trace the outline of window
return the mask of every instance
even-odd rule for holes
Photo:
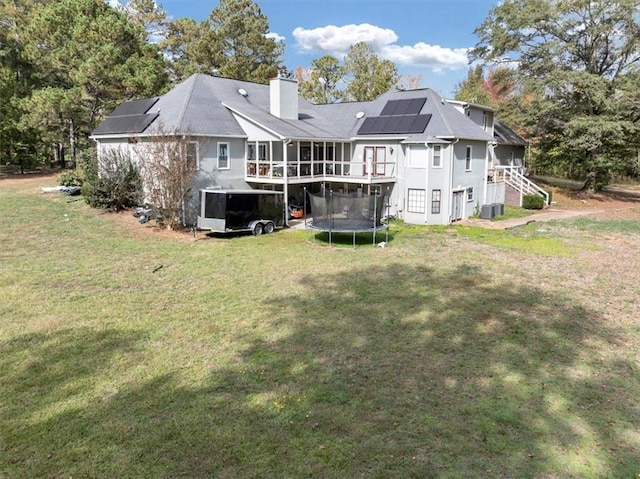
[[[185,145],[184,150],[187,168],[190,170],[197,170],[198,166],[198,146],[197,142],[189,142]]]
[[[474,188],[472,187],[468,187],[467,190],[467,201],[470,202],[474,200]]]
[[[413,213],[425,213],[425,190],[421,189],[408,189],[407,202],[407,211]]]
[[[410,168],[426,168],[427,164],[427,151],[425,145],[411,145],[408,150],[408,155],[407,166]]]
[[[465,171],[471,171],[472,165],[472,149],[471,145],[466,147],[465,166]]]
[[[229,156],[229,143],[218,143],[218,169],[230,169]]]
[[[440,168],[442,167],[441,156],[441,145],[434,145],[433,148],[433,156],[432,167],[436,168]]]
[[[433,189],[432,192],[431,213],[434,214],[440,214],[441,208],[441,190],[439,189]]]
[[[486,112],[483,112],[483,130],[486,131],[487,131],[488,127],[488,116]]]
[[[256,159],[256,154],[255,145],[251,143],[246,146],[248,146],[247,153],[247,159],[250,161],[255,161]]]

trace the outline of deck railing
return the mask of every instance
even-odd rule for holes
[[[289,180],[316,179],[358,179],[362,180],[395,179],[396,173],[396,162],[381,162],[369,164],[367,162],[311,161],[288,162],[286,168],[283,161],[256,160],[246,160],[245,177],[249,180],[253,179],[282,181],[285,177]]]

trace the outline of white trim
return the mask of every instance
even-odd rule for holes
[[[270,133],[275,136],[280,140],[288,139],[286,137],[272,129],[258,122],[254,119],[243,113],[231,107],[223,102],[220,102],[223,106],[244,119],[249,122]]]
[[[216,161],[217,169],[220,170],[229,170],[231,169],[230,158],[230,146],[229,142],[222,142],[220,141],[216,143]],[[227,166],[225,167],[221,167],[220,164],[220,149],[221,145],[226,145],[226,152],[227,154],[226,158]]]
[[[442,144],[433,144],[431,148],[431,167],[435,169],[442,169],[443,167],[443,151]],[[435,152],[436,146],[439,150],[439,160],[440,164],[439,165],[435,165]]]

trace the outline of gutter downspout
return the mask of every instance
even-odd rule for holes
[[[427,155],[425,169],[425,202],[424,223],[428,225],[428,210],[429,212],[428,203],[429,205],[428,197],[429,197],[428,193],[429,189],[428,190],[429,168],[429,147],[430,143],[425,140],[426,153]]]
[[[451,150],[450,155],[450,175],[449,182],[450,180],[449,196],[448,194],[449,200],[449,208],[448,206],[449,213],[448,220],[448,224],[452,224],[452,218],[453,196],[453,176],[455,155],[454,154],[455,146],[460,140],[459,138],[455,138],[450,145]]]
[[[289,215],[288,192],[288,147],[292,142],[291,138],[283,141],[283,188],[284,200],[285,214],[284,223],[286,227],[289,227]]]

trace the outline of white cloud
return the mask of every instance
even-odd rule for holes
[[[456,48],[458,49],[445,48],[438,45],[431,45],[421,42],[411,46],[388,45],[380,53],[381,56],[397,64],[409,66],[427,67],[436,72],[440,72],[444,70],[454,70],[468,68],[468,48]]]
[[[392,30],[364,23],[357,25],[352,24],[341,26],[330,25],[313,29],[305,29],[298,26],[293,32],[293,36],[296,41],[296,47],[303,53],[317,52],[341,57],[345,55],[353,44],[362,41],[369,43],[381,58],[390,60],[399,65],[419,67],[426,67],[435,72],[468,68],[467,48],[459,48],[453,49],[421,42],[411,45],[397,45],[398,35]]]
[[[271,38],[278,42],[284,42],[286,39],[286,37],[274,32],[270,32],[265,35],[267,38]]]
[[[319,51],[324,53],[342,56],[348,52],[350,46],[361,41],[367,42],[376,50],[397,41],[397,35],[391,30],[364,23],[358,25],[352,24],[341,26],[330,25],[323,27],[308,30],[298,26],[293,32],[297,47],[303,52]]]

